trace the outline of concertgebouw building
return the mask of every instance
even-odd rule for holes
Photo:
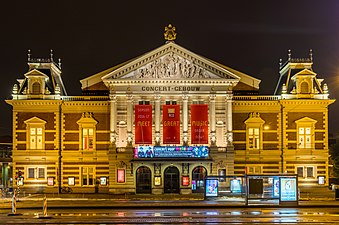
[[[326,185],[329,177],[328,126],[328,106],[335,101],[329,98],[328,87],[312,69],[313,60],[311,51],[308,58],[293,58],[289,52],[287,62],[280,64],[280,76],[274,95],[259,95],[260,80],[192,52],[174,42],[176,35],[174,26],[169,25],[165,30],[165,44],[140,56],[81,80],[82,96],[68,96],[62,80],[60,64],[54,61],[52,53],[50,58],[34,58],[28,53],[28,72],[13,86],[12,99],[6,101],[13,108],[13,178],[17,178],[17,184],[28,193],[58,193],[64,186],[71,187],[74,193],[110,193],[114,194],[135,193],[165,194],[170,193],[191,194],[203,191],[205,176],[256,174],[272,174],[283,173],[298,174],[299,186]],[[319,177],[326,181],[319,184]]]

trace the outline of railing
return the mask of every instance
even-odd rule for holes
[[[83,100],[92,101],[105,101],[109,100],[109,97],[107,96],[62,96],[61,99],[65,101],[85,101]]]
[[[281,96],[262,96],[256,95],[258,96],[233,96],[233,100],[265,100],[265,101],[280,100],[281,98]]]

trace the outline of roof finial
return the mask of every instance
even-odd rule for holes
[[[292,60],[291,59],[291,50],[289,48],[288,53],[288,61]]]
[[[27,53],[28,59],[28,63],[30,61],[31,57],[31,51],[32,50],[28,49],[28,55]]]
[[[166,41],[174,41],[176,38],[176,28],[170,24],[169,25],[165,27],[164,37]]]
[[[279,62],[279,66],[281,69],[282,63],[282,59],[280,57]]]
[[[61,58],[59,58],[58,61],[58,65],[61,70]]]
[[[311,48],[309,51],[309,56],[312,63],[313,61],[313,50]]]
[[[53,60],[53,50],[51,48],[50,53],[50,58],[52,62]]]

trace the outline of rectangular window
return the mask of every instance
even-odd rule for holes
[[[45,175],[46,168],[44,167],[40,167],[36,168],[28,168],[27,178],[34,179],[45,179],[46,177],[46,173]]]
[[[94,132],[93,128],[83,128],[82,138],[83,140],[83,150],[93,150],[93,144],[94,146],[93,142]]]
[[[249,149],[259,149],[260,143],[259,128],[249,128],[248,133],[249,131]]]
[[[307,178],[314,178],[314,167],[306,167],[306,172]]]
[[[82,170],[82,175],[81,173],[82,179],[82,185],[85,186],[90,186],[94,185],[94,167],[83,167]]]
[[[43,149],[43,130],[40,126],[39,128],[30,128],[30,149]]]
[[[26,178],[35,178],[35,169],[33,168],[28,168],[28,177]]]
[[[38,168],[38,178],[45,178],[45,168]]]
[[[261,167],[259,166],[251,166],[249,167],[248,168],[248,174],[260,174],[261,172]]]
[[[312,144],[311,137],[311,127],[299,127],[299,138],[298,136],[299,144],[299,148],[311,148]]]
[[[298,177],[304,177],[304,167],[297,167],[297,173]]]

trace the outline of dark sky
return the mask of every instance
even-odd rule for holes
[[[273,94],[278,75],[279,58],[286,60],[288,48],[292,50],[292,58],[308,57],[309,49],[313,49],[314,69],[319,78],[324,78],[329,87],[331,98],[339,98],[339,0],[287,0],[281,1],[263,0],[177,1],[121,1],[83,1],[31,1],[9,1],[1,6],[0,15],[1,26],[0,45],[1,84],[0,92],[1,102],[0,135],[11,134],[11,107],[3,101],[11,98],[11,89],[18,78],[23,78],[23,74],[27,72],[27,50],[31,49],[33,57],[49,57],[50,49],[54,50],[55,59],[62,58],[63,80],[69,95],[80,95],[80,84],[79,80],[154,49],[164,44],[163,31],[165,26],[171,23],[177,28],[177,38],[176,43],[196,53],[262,80],[261,94]],[[339,131],[339,103],[330,106],[330,132]]]

